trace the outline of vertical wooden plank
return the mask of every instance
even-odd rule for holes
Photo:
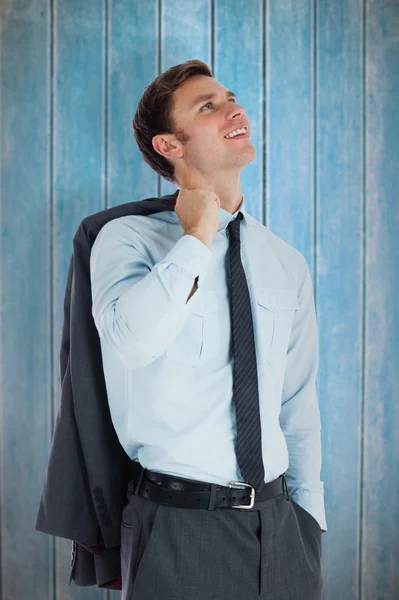
[[[399,430],[399,372],[398,368],[399,346],[399,200],[398,152],[399,128],[398,108],[399,88],[399,3],[395,0],[367,0],[366,5],[366,197],[366,304],[364,474],[362,529],[362,579],[361,586],[362,600],[389,600],[399,597],[399,553],[398,536],[399,477],[398,462]]]
[[[110,74],[108,96],[109,118],[108,128],[109,134],[109,207],[158,195],[158,176],[143,160],[133,135],[132,121],[140,98],[145,88],[158,74],[158,17],[157,0],[146,2],[138,2],[134,0],[114,0],[110,3],[109,18],[109,70]]]
[[[267,207],[267,223],[272,231],[300,250],[305,256],[312,272],[313,268],[314,228],[313,187],[314,160],[313,137],[313,17],[311,0],[288,1],[268,3],[265,26],[266,46],[266,70],[265,74],[266,94],[266,132],[264,144],[266,149]]]
[[[316,138],[316,178],[315,185],[317,208],[316,238],[317,242],[317,305],[320,339],[320,362],[318,382],[323,430],[325,493],[329,533],[324,536],[325,598],[351,600],[358,598],[359,564],[359,499],[361,475],[362,409],[362,322],[363,300],[362,296],[363,274],[363,101],[362,97],[363,71],[362,7],[358,0],[338,0],[334,3],[316,2],[315,118]]]
[[[1,282],[0,314],[1,356],[1,484],[1,533],[2,595],[6,600],[30,598],[33,590],[37,598],[51,600],[53,587],[52,538],[34,531],[34,526],[47,462],[51,430],[51,360],[50,235],[51,221],[49,180],[50,156],[50,95],[49,8],[46,0],[14,1],[0,4],[1,30],[1,184],[2,195],[0,208],[1,234],[0,240]]]
[[[238,0],[232,4],[229,0],[217,0],[215,4],[214,25],[214,64],[213,75],[222,84],[237,94],[237,103],[243,105],[250,124],[252,142],[256,151],[256,158],[244,168],[241,174],[242,191],[245,198],[246,209],[255,218],[262,222],[264,218],[263,209],[263,167],[264,163],[263,148],[263,32],[262,26],[264,18],[262,1],[254,0]]]
[[[54,279],[54,346],[53,361],[55,377],[54,398],[54,416],[58,409],[60,398],[59,354],[63,316],[63,303],[68,265],[72,249],[72,240],[79,223],[86,216],[105,208],[104,191],[104,162],[106,150],[105,79],[106,37],[105,4],[96,0],[55,0],[54,29],[54,86],[54,216],[53,239]],[[80,598],[87,600],[106,598],[106,591],[93,586],[88,588],[68,584],[70,572],[70,541],[56,538],[56,600],[70,600]]]
[[[5,599],[31,597],[57,599],[120,597],[120,593],[69,586],[70,542],[56,539],[56,589],[54,593],[53,539],[33,530],[47,460],[52,427],[59,400],[59,353],[66,274],[75,230],[82,218],[105,207],[176,190],[173,185],[158,177],[143,161],[134,140],[130,122],[145,85],[167,67],[195,57],[209,63],[217,80],[236,92],[250,119],[257,157],[241,174],[249,212],[265,222],[262,198],[265,184],[268,210],[267,221],[273,231],[303,252],[313,272],[320,337],[319,397],[323,427],[323,465],[329,534],[324,537],[324,598],[393,599],[399,594],[397,530],[398,476],[395,460],[399,426],[397,367],[399,319],[398,294],[398,205],[397,142],[399,134],[396,100],[399,91],[398,54],[399,7],[394,0],[366,2],[366,121],[363,129],[362,6],[358,1],[261,3],[197,2],[140,3],[129,0],[94,2],[58,0],[51,15],[51,6],[41,0],[14,0],[1,5],[1,141],[0,271],[1,461],[0,504],[2,592]],[[363,138],[366,150],[366,257],[363,248]],[[51,30],[54,17],[54,132],[51,78]],[[362,360],[365,364],[364,391],[362,387]]]

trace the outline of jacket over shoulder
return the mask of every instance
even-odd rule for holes
[[[52,439],[44,486],[40,500],[35,529],[47,534],[72,540],[71,572],[69,583],[73,580],[80,586],[94,585],[105,588],[121,589],[120,538],[121,513],[127,501],[127,484],[139,474],[139,465],[126,454],[119,441],[111,419],[104,376],[100,340],[92,314],[92,302],[90,272],[90,253],[95,240],[102,227],[111,220],[130,215],[148,215],[165,210],[173,210],[179,191],[174,194],[123,204],[88,216],[81,222],[73,239],[73,253],[70,260],[64,300],[64,317],[60,352],[61,398]]]

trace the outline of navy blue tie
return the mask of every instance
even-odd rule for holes
[[[243,215],[240,211],[236,219],[232,220],[227,228],[230,233],[229,255],[230,265],[230,303],[234,365],[233,370],[233,399],[235,404],[237,432],[235,451],[239,467],[245,482],[250,484],[258,491],[263,487],[265,474],[262,456],[261,430],[256,356],[251,307],[247,281],[241,259],[240,240],[240,225]]]

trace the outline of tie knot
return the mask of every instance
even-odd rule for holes
[[[237,216],[235,219],[231,220],[228,226],[229,232],[230,230],[230,235],[236,239],[240,240],[240,225],[241,221],[243,218],[243,214],[240,212],[238,212]]]

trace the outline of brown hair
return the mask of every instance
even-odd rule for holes
[[[175,183],[173,164],[155,150],[152,144],[152,139],[155,135],[163,133],[173,133],[179,141],[187,141],[186,135],[178,129],[172,116],[173,102],[172,94],[181,84],[194,75],[205,75],[213,78],[211,70],[207,64],[199,60],[190,60],[174,66],[159,75],[147,86],[140,100],[132,122],[133,126],[134,136],[144,161],[157,173],[170,182]]]

